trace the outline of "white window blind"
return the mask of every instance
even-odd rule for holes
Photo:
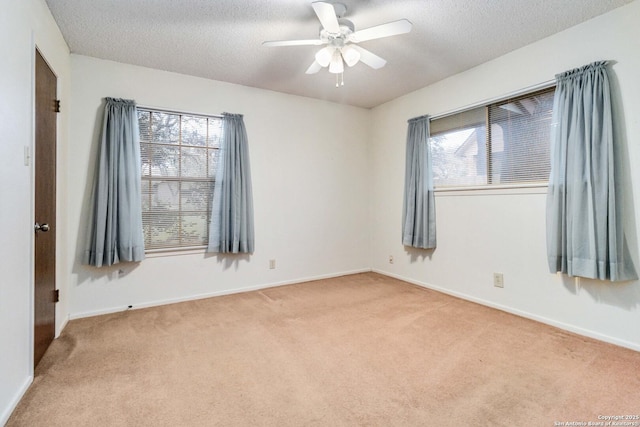
[[[435,187],[511,184],[541,182],[546,182],[550,171],[549,154],[550,131],[554,92],[555,88],[550,88],[467,110],[440,118],[431,120],[431,146]]]
[[[222,130],[222,121],[220,117],[194,115],[148,109],[138,107],[142,164],[142,208],[146,251],[205,247],[208,239],[208,226],[211,210],[211,198],[216,167],[217,156]]]
[[[482,185],[487,184],[486,173],[486,140],[485,136],[486,122],[486,107],[483,106],[430,121],[430,128],[431,135],[430,144],[432,155],[432,161],[434,184],[436,188],[442,186],[459,186]]]

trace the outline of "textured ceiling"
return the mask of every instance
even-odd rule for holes
[[[265,47],[260,44],[266,40],[312,39],[318,37],[319,23],[308,0],[46,0],[72,52],[84,55],[282,92],[370,108],[492,59],[632,1],[624,0],[340,0],[348,7],[345,16],[355,24],[357,30],[403,18],[408,19],[415,25],[410,33],[382,39],[363,42],[361,46],[386,59],[388,65],[376,71],[361,63],[345,70],[343,87],[335,88],[335,76],[324,69],[312,76],[304,72],[313,61],[317,46]]]

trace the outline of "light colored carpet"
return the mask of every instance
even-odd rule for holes
[[[596,341],[374,273],[367,273],[71,321],[49,350],[37,370],[34,382],[8,422],[8,426],[510,426],[553,426],[555,422],[598,421],[598,416],[640,413],[640,353]]]

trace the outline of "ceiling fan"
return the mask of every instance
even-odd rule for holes
[[[323,68],[328,67],[329,72],[337,75],[337,84],[343,84],[342,75],[344,68],[344,64],[351,67],[361,62],[374,69],[378,69],[386,65],[386,60],[361,47],[358,43],[370,40],[407,33],[412,30],[412,23],[406,18],[357,31],[352,21],[342,18],[346,12],[346,6],[341,3],[332,3],[321,1],[310,3],[321,24],[319,39],[271,41],[265,41],[262,45],[275,47],[284,46],[299,46],[308,45],[319,46],[326,45],[315,54],[315,60],[306,71],[307,74],[314,74]]]

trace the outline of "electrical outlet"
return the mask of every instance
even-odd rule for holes
[[[389,263],[392,264],[394,263],[394,259],[393,255],[389,255]]]
[[[494,287],[504,288],[504,278],[502,273],[494,273],[493,275]]]
[[[269,269],[275,269],[276,267],[276,261],[275,259],[271,259],[270,261],[269,259]]]

